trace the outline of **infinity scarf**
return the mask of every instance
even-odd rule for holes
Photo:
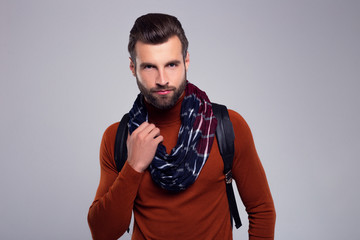
[[[161,188],[172,191],[179,191],[184,190],[195,182],[208,158],[214,139],[217,122],[212,110],[212,106],[206,94],[194,85],[188,82],[185,89],[185,96],[181,108],[181,126],[178,135],[178,139],[176,145],[168,155],[165,147],[161,142],[158,146],[153,160],[149,166],[149,170],[151,174],[153,181],[158,184]],[[129,113],[130,117],[128,125],[130,134],[140,125],[144,122],[149,120],[147,110],[143,102],[143,95],[139,94],[132,108]]]

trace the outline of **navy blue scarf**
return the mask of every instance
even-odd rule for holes
[[[175,191],[179,191],[184,190],[195,182],[208,158],[214,139],[217,121],[213,113],[211,103],[206,94],[194,85],[188,82],[186,86],[184,99],[181,108],[181,125],[176,146],[172,149],[171,153],[167,154],[165,146],[161,143],[159,144],[154,158],[149,168],[153,181],[166,190]],[[143,102],[143,96],[139,94],[130,112],[129,130],[130,134],[140,125],[144,122],[149,120],[146,108]]]

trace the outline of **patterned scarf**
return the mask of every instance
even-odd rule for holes
[[[212,110],[212,106],[206,94],[194,85],[187,82],[184,99],[181,108],[181,126],[178,135],[177,145],[172,149],[171,153],[167,154],[165,146],[161,143],[159,144],[154,158],[149,168],[153,181],[166,190],[175,191],[180,191],[185,189],[195,182],[201,171],[209,155],[214,139],[217,122]],[[139,125],[148,120],[148,114],[143,102],[143,96],[139,94],[130,112],[129,130],[131,134]]]

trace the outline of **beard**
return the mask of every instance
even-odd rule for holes
[[[173,86],[170,86],[167,84],[163,86],[159,85],[158,86],[154,88],[148,89],[138,80],[137,75],[136,78],[137,84],[140,91],[145,98],[146,101],[155,107],[162,110],[166,110],[172,108],[176,103],[177,102],[184,91],[186,87],[186,74],[185,72],[185,76],[181,83],[179,87],[177,88]],[[164,96],[156,94],[157,91],[161,91],[162,90],[171,90],[173,94],[171,95],[173,96],[164,95]]]

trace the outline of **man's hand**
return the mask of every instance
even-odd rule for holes
[[[130,135],[128,135],[127,141],[128,159],[128,163],[135,171],[139,172],[143,172],[149,166],[153,159],[155,155],[158,144],[163,141],[163,136],[160,135],[160,129],[153,124],[149,124],[148,122],[144,122]]]

